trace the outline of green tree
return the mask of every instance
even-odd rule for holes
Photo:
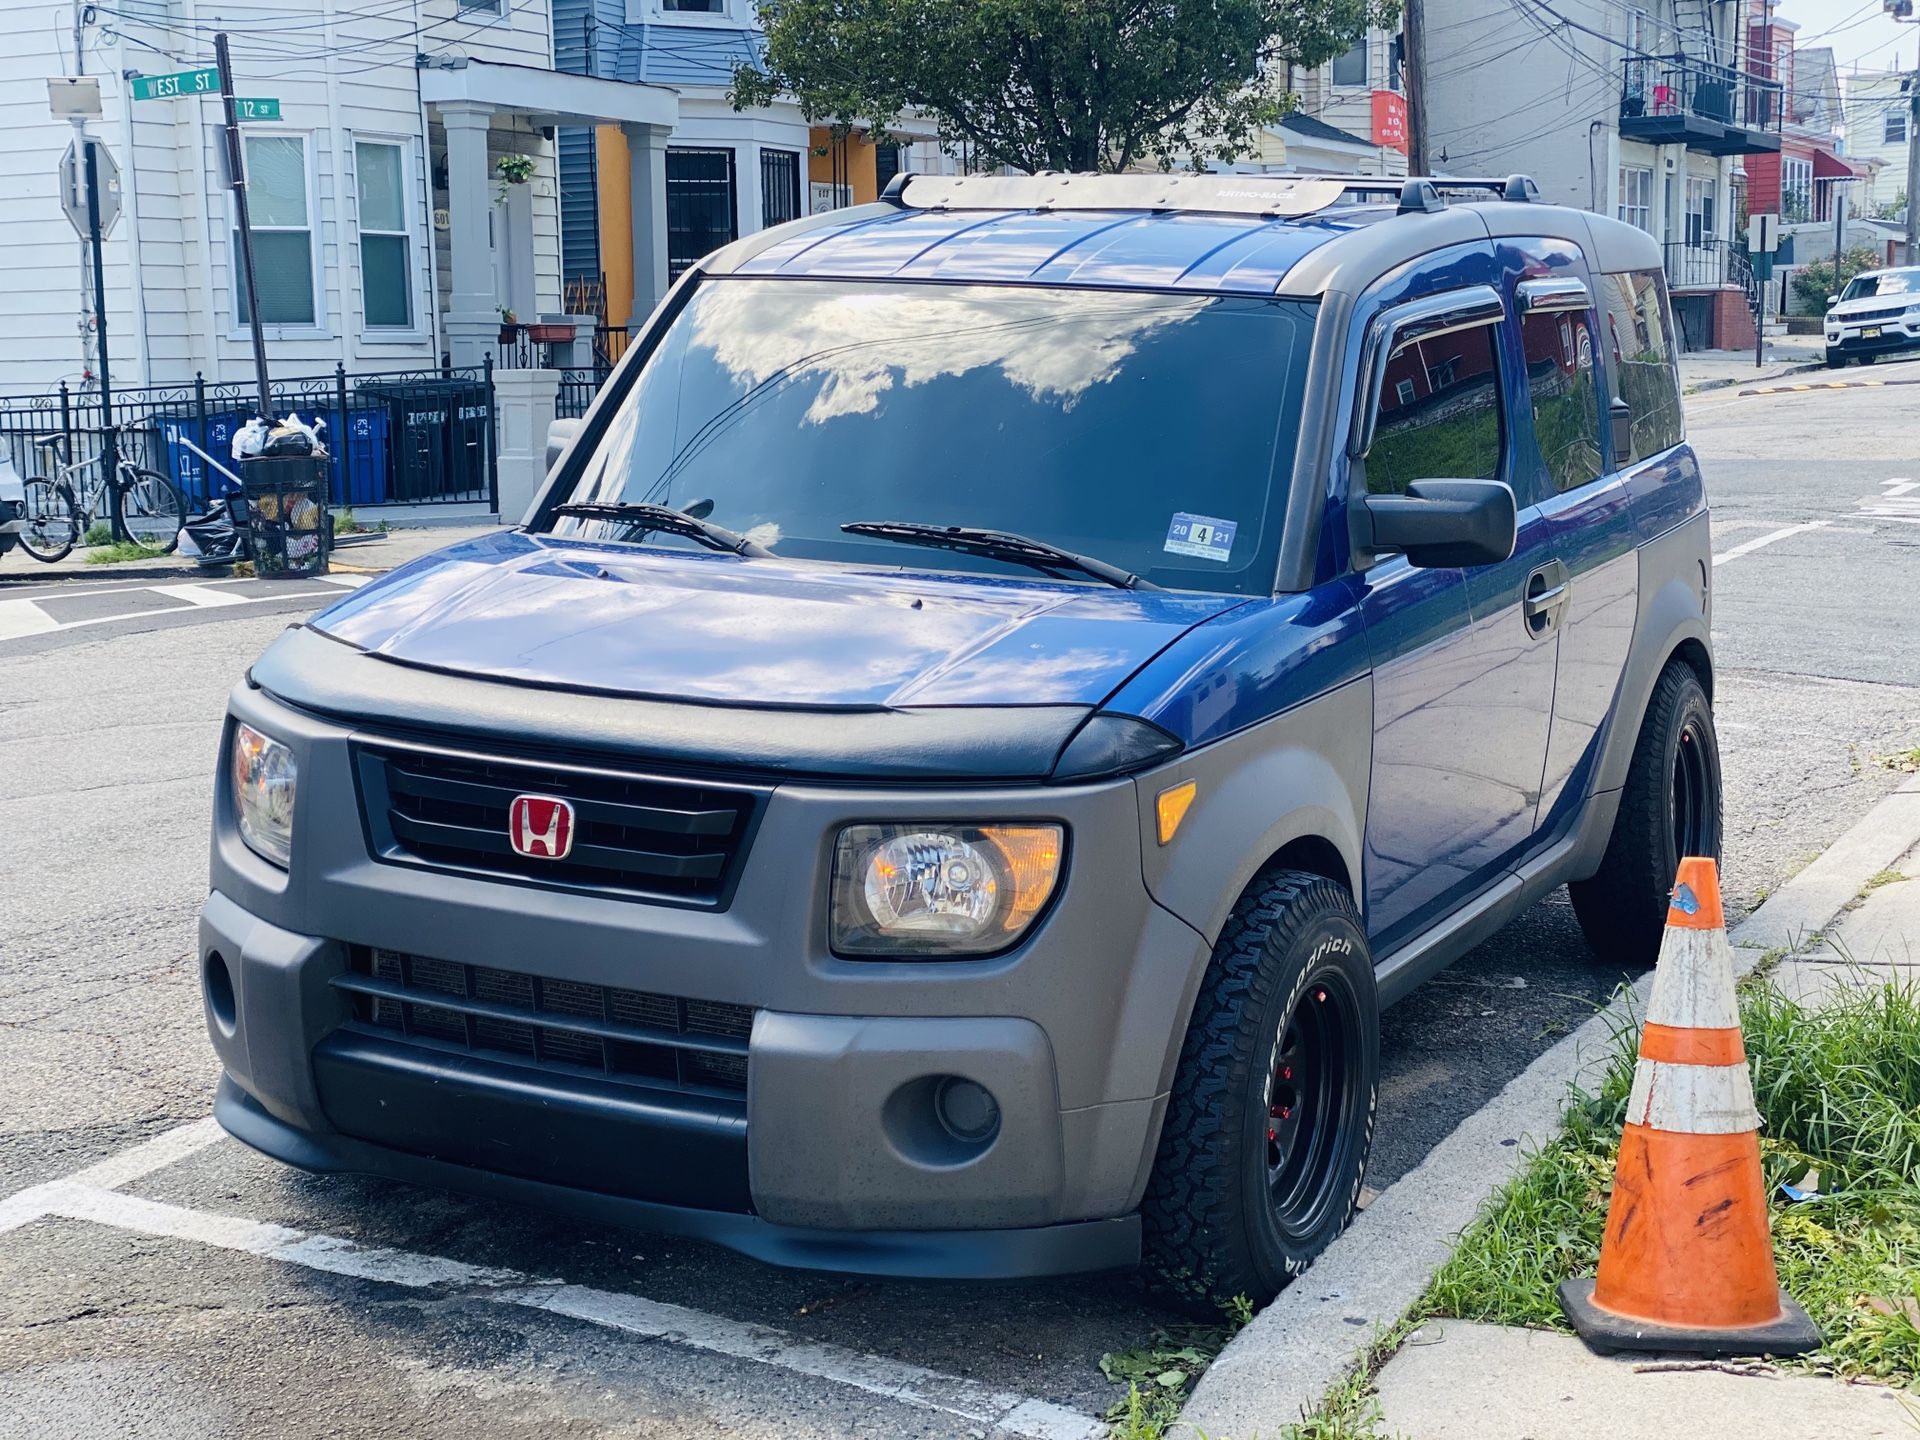
[[[1841,255],[1838,275],[1831,255],[1814,259],[1793,275],[1792,286],[1801,299],[1816,313],[1825,313],[1827,296],[1836,295],[1859,273],[1884,267],[1884,260],[1871,249],[1860,247],[1846,251]]]
[[[979,165],[1033,171],[1121,170],[1145,161],[1166,165],[1238,158],[1252,148],[1260,129],[1283,118],[1292,100],[1280,82],[1286,63],[1314,66],[1346,50],[1372,24],[1390,24],[1398,14],[1398,0],[763,0],[759,14],[766,37],[764,63],[735,71],[732,102],[741,109],[791,94],[811,121],[841,125],[864,124],[882,132],[908,109],[931,114],[949,140],[969,144]]]

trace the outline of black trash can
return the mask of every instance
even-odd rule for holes
[[[244,460],[240,466],[256,573],[265,578],[293,578],[327,574],[331,532],[329,509],[329,461],[323,456],[261,456]]]

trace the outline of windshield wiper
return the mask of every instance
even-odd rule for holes
[[[841,524],[841,531],[859,536],[950,550],[1018,564],[1047,572],[1074,571],[1124,590],[1154,590],[1161,588],[1119,567],[1027,536],[990,529],[909,522],[864,521]]]
[[[686,511],[663,505],[625,501],[619,502],[573,502],[556,506],[554,514],[620,522],[642,531],[658,531],[692,539],[713,549],[733,553],[744,557],[769,558],[774,553],[754,540]]]

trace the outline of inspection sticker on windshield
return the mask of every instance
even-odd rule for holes
[[[1166,552],[1190,557],[1224,562],[1229,559],[1237,529],[1237,522],[1176,512],[1172,519],[1164,546]]]

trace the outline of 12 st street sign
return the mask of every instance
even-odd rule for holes
[[[282,118],[281,105],[279,99],[263,98],[236,98],[234,102],[237,121],[277,121]]]
[[[136,77],[133,82],[133,98],[137,100],[165,98],[219,93],[219,71],[212,66],[168,75]]]

